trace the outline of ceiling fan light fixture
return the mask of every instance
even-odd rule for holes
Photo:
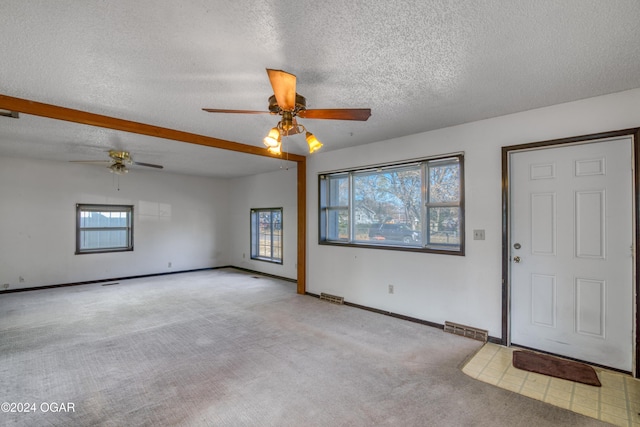
[[[264,138],[263,142],[268,149],[270,149],[274,147],[280,147],[281,135],[279,130],[276,126],[269,131],[268,135]]]
[[[113,163],[109,168],[110,172],[119,175],[123,175],[129,172],[128,171],[128,170],[124,164],[120,163]]]
[[[271,146],[266,149],[270,152],[270,153],[275,155],[279,155],[282,153],[281,148],[281,143],[279,143],[275,146]]]
[[[293,120],[293,113],[290,111],[283,111],[282,113],[282,117],[283,117],[279,125],[284,131],[284,133],[288,135],[290,130],[294,127]]]
[[[306,139],[309,149],[309,153],[313,153],[321,148],[323,145],[313,134],[307,131],[306,134]]]

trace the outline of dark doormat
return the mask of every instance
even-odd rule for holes
[[[543,354],[535,353],[527,351],[513,351],[513,366],[519,369],[542,374],[572,381],[600,387],[601,384],[595,371],[591,366],[581,363],[563,359]]]

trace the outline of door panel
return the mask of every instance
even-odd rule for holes
[[[576,191],[575,215],[576,241],[575,245],[576,249],[576,257],[581,258],[592,258],[605,259],[605,238],[604,234],[605,230],[605,190],[597,191]]]
[[[593,280],[581,278],[576,278],[576,331],[581,334],[598,338],[605,339],[605,312],[606,308],[605,303],[605,282],[602,280]]]
[[[539,326],[556,327],[556,318],[555,313],[557,312],[556,301],[556,280],[555,276],[536,274],[532,274],[531,285],[531,311],[532,315],[531,320],[532,324]]]
[[[633,250],[633,220],[632,143],[629,137],[581,144],[510,153],[509,161],[510,189],[510,250],[511,254],[510,275],[511,314],[510,333],[512,343],[631,372],[633,361]]]
[[[531,193],[531,249],[533,254],[540,255],[555,255],[556,237],[556,226],[557,222],[556,211],[556,193]]]

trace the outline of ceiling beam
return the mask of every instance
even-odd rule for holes
[[[279,155],[272,154],[265,148],[171,129],[97,114],[19,98],[12,97],[0,94],[0,109],[4,109],[37,116],[127,132],[215,148],[279,159],[284,158],[291,161],[305,162],[304,156],[283,152]]]

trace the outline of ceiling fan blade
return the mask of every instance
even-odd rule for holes
[[[371,109],[365,108],[367,109],[320,109],[302,110],[298,112],[297,116],[302,118],[311,119],[320,119],[343,120],[349,120],[366,121],[371,115]]]
[[[268,114],[271,112],[267,111],[263,111],[245,110],[237,110],[221,109],[217,109],[203,108],[202,110],[207,112],[216,113],[228,113],[249,114]]]
[[[283,110],[288,111],[292,111],[295,109],[296,101],[296,76],[281,70],[266,69],[279,107]]]
[[[74,163],[90,164],[109,165],[113,163],[113,161],[106,160],[108,161],[100,160],[77,160],[73,161],[68,161]]]
[[[161,165],[149,164],[150,163],[136,162],[134,160],[133,164],[136,165],[140,166],[149,167],[160,169],[163,169],[163,166]]]

